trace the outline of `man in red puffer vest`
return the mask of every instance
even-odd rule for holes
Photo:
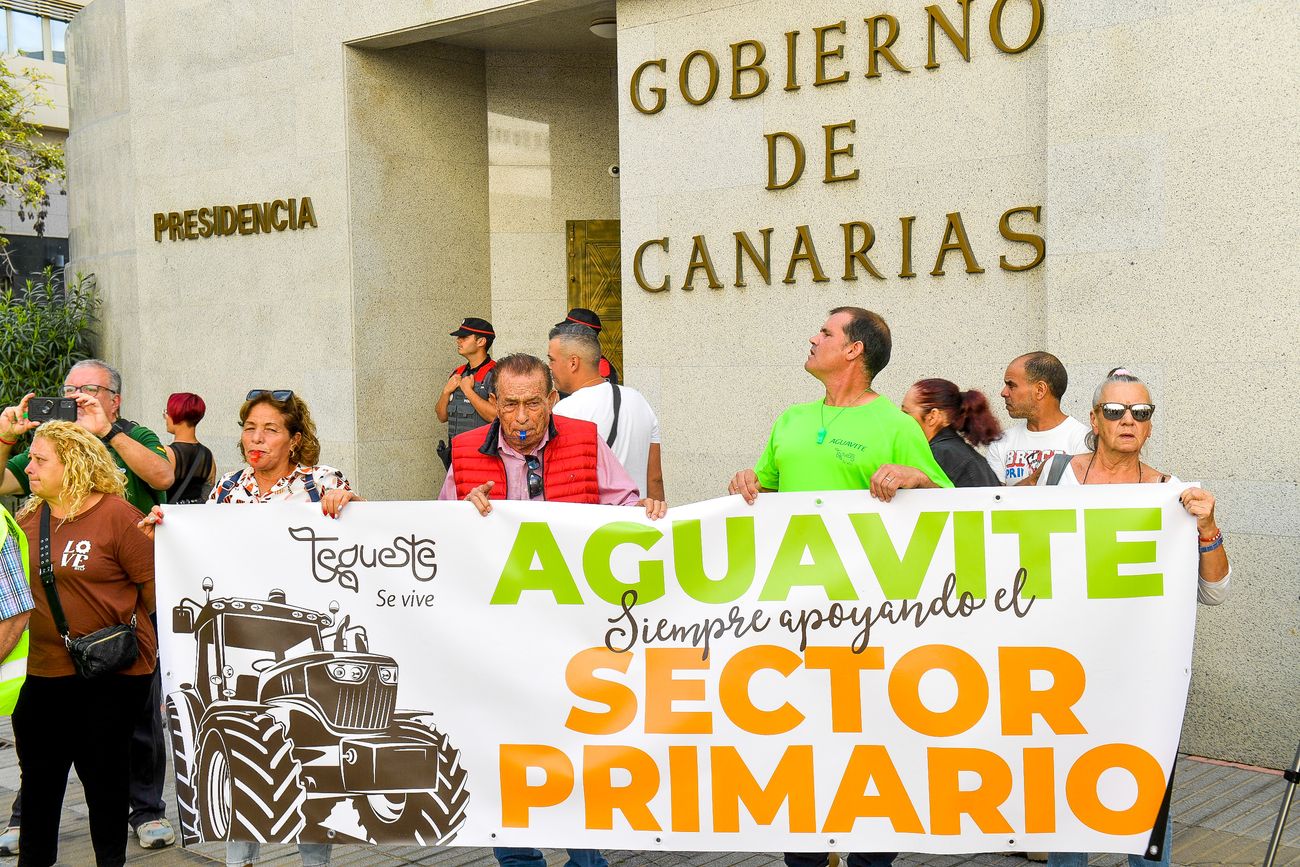
[[[456,436],[452,441],[452,463],[438,499],[459,499],[471,501],[484,516],[491,511],[491,500],[528,500],[643,506],[651,520],[663,517],[667,508],[664,502],[645,498],[592,423],[551,414],[557,397],[548,365],[537,357],[520,353],[499,360],[490,399],[497,412],[497,421]]]
[[[491,500],[526,500],[644,506],[648,518],[659,520],[667,511],[665,502],[642,498],[635,484],[591,422],[551,415],[557,398],[548,364],[528,354],[513,354],[498,361],[490,400],[497,411],[496,421],[454,437],[451,448],[452,462],[438,499],[471,501],[483,516],[491,513]],[[546,867],[546,860],[538,848],[498,847],[493,851],[501,867]],[[599,850],[569,850],[568,867],[609,867]]]

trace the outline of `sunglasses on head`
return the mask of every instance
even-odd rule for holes
[[[1126,412],[1130,412],[1135,422],[1146,422],[1151,418],[1155,410],[1155,405],[1148,403],[1126,404],[1115,402],[1107,402],[1098,405],[1098,409],[1106,420],[1114,422],[1122,419]]]
[[[292,390],[285,389],[279,390],[257,389],[251,389],[246,396],[246,401],[254,400],[260,396],[268,394],[276,401],[283,402],[290,400],[295,395]]]
[[[527,467],[527,481],[530,498],[534,499],[541,495],[543,491],[543,482],[540,473],[541,463],[539,458],[533,454],[525,458],[525,462]]]

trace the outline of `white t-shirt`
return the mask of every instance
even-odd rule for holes
[[[1077,454],[1087,451],[1085,439],[1091,428],[1068,415],[1056,428],[1043,431],[1029,431],[1024,421],[1006,430],[1001,438],[988,445],[986,459],[1003,484],[1012,485],[1019,483],[1057,453]]]
[[[660,432],[657,416],[649,404],[639,392],[626,386],[618,386],[621,397],[617,435],[611,449],[635,482],[642,497],[647,496],[647,477],[649,448],[651,444],[660,442]],[[594,422],[602,439],[608,438],[613,422],[613,387],[608,382],[580,389],[557,403],[553,412],[561,416]]]

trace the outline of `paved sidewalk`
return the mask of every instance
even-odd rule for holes
[[[1286,785],[1279,772],[1227,765],[1182,755],[1177,764],[1173,813],[1175,836],[1174,863],[1186,867],[1205,865],[1257,865],[1262,862]],[[436,865],[440,867],[497,867],[489,849],[457,847],[440,850],[406,847],[337,846],[332,863],[338,867],[409,865]],[[609,851],[605,854],[613,867],[782,867],[779,853],[658,852]],[[68,787],[61,826],[60,864],[81,867],[94,864],[82,789],[74,775]],[[224,844],[204,844],[188,849],[141,850],[132,840],[128,852],[128,863],[142,867],[169,867],[173,865],[210,865],[223,863]],[[1004,867],[1028,867],[1029,862],[1019,856],[988,854],[953,856],[904,854],[895,862],[898,867],[948,867],[965,863]],[[9,809],[19,776],[8,719],[0,720],[0,812]],[[1300,867],[1300,796],[1292,810],[1276,863],[1280,867]],[[292,845],[265,846],[261,863],[288,867],[301,864]],[[1124,856],[1105,855],[1092,858],[1091,864],[1107,867],[1126,863]],[[568,858],[563,850],[547,850],[549,867],[561,867]],[[0,857],[0,867],[15,864],[17,859]],[[172,782],[169,774],[167,798],[172,805]],[[174,820],[174,804],[168,809]]]

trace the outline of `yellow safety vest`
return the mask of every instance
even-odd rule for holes
[[[29,632],[25,629],[13,650],[0,664],[0,716],[8,716],[12,714],[20,691],[26,676],[29,641]],[[0,512],[3,512],[3,535],[0,535],[0,547],[11,533],[18,539],[24,573],[29,579],[28,543],[25,535],[14,519],[6,509],[0,506]]]

